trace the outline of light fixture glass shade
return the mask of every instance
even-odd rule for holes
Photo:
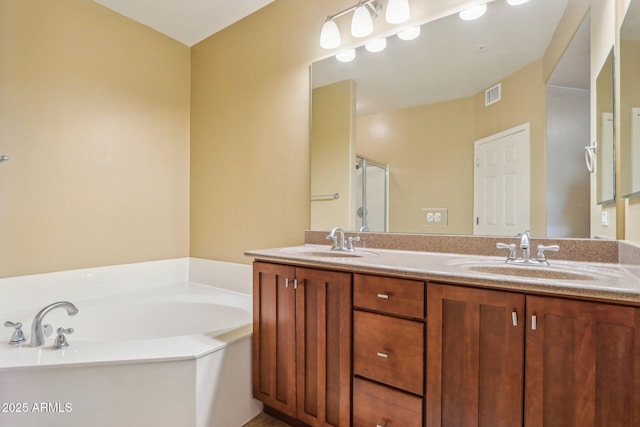
[[[327,19],[323,25],[320,36],[320,44],[322,48],[329,49],[333,49],[341,45],[341,38],[339,30],[336,23],[332,19]]]
[[[507,0],[507,2],[509,5],[513,5],[515,6],[523,4],[528,2],[530,0]]]
[[[388,0],[386,8],[385,17],[386,22],[393,24],[398,24],[407,21],[410,17],[410,11],[409,4],[408,0]]]
[[[373,21],[370,13],[368,9],[365,5],[360,5],[354,10],[351,26],[351,32],[354,37],[365,37],[373,32]]]
[[[480,18],[486,12],[487,8],[487,3],[464,10],[459,13],[460,18],[464,20],[474,20]]]
[[[375,53],[379,52],[385,49],[387,45],[387,41],[386,38],[379,38],[381,39],[377,39],[370,42],[365,45],[366,50],[370,52]]]
[[[420,34],[421,32],[421,28],[420,26],[416,26],[405,30],[398,33],[397,35],[401,40],[408,41],[416,39]]]
[[[336,54],[336,59],[341,62],[349,62],[355,59],[355,49],[349,49]]]

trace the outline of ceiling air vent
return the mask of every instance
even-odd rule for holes
[[[498,84],[490,88],[485,91],[485,106],[488,106],[501,100],[501,85],[499,82]]]

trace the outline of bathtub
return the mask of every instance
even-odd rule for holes
[[[251,295],[191,281],[193,259],[165,261],[185,264],[167,276],[165,265],[141,263],[139,269],[154,268],[162,272],[154,283],[154,273],[146,274],[137,286],[130,278],[109,283],[110,268],[77,271],[76,277],[85,284],[73,283],[68,276],[57,291],[48,276],[30,283],[16,279],[17,283],[0,283],[0,293],[13,297],[28,289],[39,303],[26,308],[34,299],[17,298],[14,304],[3,303],[0,307],[1,322],[8,320],[22,322],[27,341],[24,345],[8,345],[11,329],[6,328],[0,342],[0,426],[13,427],[97,426],[238,427],[258,413],[262,406],[251,397]],[[31,321],[37,310],[59,299],[69,300],[79,308],[78,316],[69,317],[64,309],[53,310],[44,319],[54,327],[74,328],[74,332],[67,336],[70,346],[61,350],[52,349],[55,333],[47,339],[44,346],[36,348],[29,347]],[[248,281],[250,266],[243,266],[242,280]],[[224,269],[224,264],[214,264],[210,268]]]

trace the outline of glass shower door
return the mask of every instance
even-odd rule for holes
[[[388,181],[389,169],[388,165],[383,165],[360,156],[357,156],[355,170],[355,190],[354,192],[356,212],[356,220],[357,228],[361,231],[388,232]]]

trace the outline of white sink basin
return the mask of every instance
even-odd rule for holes
[[[288,254],[312,257],[329,258],[358,258],[378,255],[378,253],[371,251],[357,248],[355,252],[331,250],[329,246],[325,249],[321,247],[294,247],[292,248],[287,248],[281,249],[281,251]]]
[[[524,278],[566,281],[604,281],[616,277],[621,277],[622,273],[616,269],[599,266],[594,266],[563,262],[553,262],[551,266],[540,266],[509,264],[498,261],[489,261],[485,262],[474,259],[451,260],[448,264],[462,269],[468,271],[486,274]]]

